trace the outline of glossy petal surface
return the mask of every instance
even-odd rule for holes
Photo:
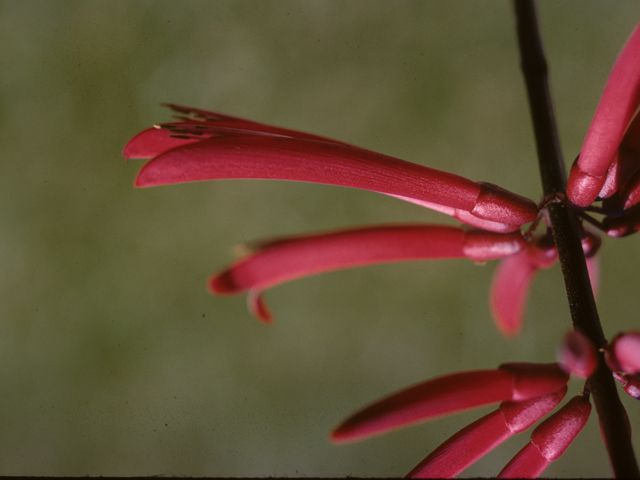
[[[238,137],[214,138],[176,148],[162,154],[145,165],[136,179],[136,186],[144,187],[194,181],[241,178],[294,180],[366,189],[379,192],[404,196],[471,211],[481,190],[476,183],[457,176],[351,146],[327,142],[279,137],[245,136]]]
[[[361,410],[346,420],[335,429],[331,436],[332,440],[339,443],[350,442],[376,435],[441,416],[488,404],[507,400],[512,401],[524,401],[560,389],[566,384],[568,377],[556,364],[511,363],[501,365],[497,370],[482,370],[452,374],[436,378],[401,391],[383,399]]]
[[[500,262],[494,274],[490,296],[490,305],[493,317],[497,327],[502,334],[508,337],[515,336],[521,331],[524,319],[524,313],[529,290],[533,279],[540,268],[549,268],[557,259],[557,253],[554,247],[545,243],[540,243],[538,239],[530,243],[527,249],[515,255],[509,256]]]
[[[636,27],[616,61],[606,85],[577,161],[571,171],[567,192],[569,199],[578,206],[585,207],[593,202],[604,185],[607,170],[630,122],[640,102],[640,27]]]
[[[497,478],[537,478],[551,462],[556,460],[563,454],[585,425],[591,412],[591,404],[581,396],[575,396],[557,412],[543,422],[533,431],[530,443],[519,452],[499,474]]]
[[[466,231],[458,227],[423,225],[396,225],[359,228],[321,234],[287,238],[259,243],[254,246],[255,252],[238,261],[209,280],[210,290],[216,294],[240,293],[247,290],[252,290],[249,300],[249,309],[265,321],[267,309],[259,294],[264,289],[298,278],[334,270],[366,265],[413,260],[468,258],[478,261],[504,257],[524,248],[526,243],[519,232],[500,234],[478,230]]]
[[[562,400],[567,390],[566,386],[556,392],[524,402],[503,402],[499,409],[489,414],[466,427],[454,435],[437,448],[406,476],[412,478],[451,478],[457,475],[473,463],[510,437],[525,430],[553,409]]]
[[[145,165],[136,179],[136,186],[145,187],[194,181],[244,178],[292,180],[358,188],[445,206],[470,212],[479,218],[502,223],[523,224],[533,220],[537,214],[537,207],[529,200],[501,189],[489,188],[459,176],[410,163],[391,157],[341,143],[274,136],[245,135],[236,137],[215,137],[167,150]]]

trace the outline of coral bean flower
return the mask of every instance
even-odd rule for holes
[[[209,286],[213,293],[224,294],[248,292],[249,311],[267,323],[273,318],[261,295],[262,290],[296,278],[337,269],[388,262],[450,258],[467,258],[479,262],[513,256],[528,246],[520,231],[521,226],[536,219],[538,210],[534,202],[489,183],[472,181],[456,175],[407,162],[323,137],[184,106],[169,105],[178,115],[178,122],[157,125],[138,134],[125,146],[124,155],[128,158],[152,158],[137,175],[135,186],[145,187],[204,180],[253,178],[303,181],[371,190],[448,214],[475,229],[432,225],[392,225],[365,227],[255,243],[248,248],[250,253],[210,279]],[[517,264],[515,269],[529,272],[524,282],[501,281],[501,292],[514,301],[499,301],[497,312],[510,308],[518,313],[500,316],[496,320],[503,334],[514,335],[520,330],[523,302],[532,272],[542,265],[530,266]]]
[[[550,463],[558,459],[566,450],[584,427],[589,417],[592,407],[588,399],[583,396],[579,395],[574,397],[557,412],[539,425],[532,433],[530,442],[511,460],[499,474],[497,478],[538,478]]]
[[[268,324],[274,318],[262,297],[264,290],[298,278],[334,270],[389,262],[466,258],[476,262],[499,259],[490,294],[490,309],[500,333],[512,337],[520,331],[530,283],[539,270],[551,267],[559,259],[550,226],[543,234],[535,231],[541,221],[549,221],[545,202],[562,201],[613,238],[640,231],[640,82],[640,24],[622,50],[614,66],[579,155],[571,169],[566,192],[545,199],[540,208],[530,200],[486,182],[474,182],[463,177],[374,152],[333,139],[190,107],[170,105],[178,121],[156,125],[137,134],[124,148],[126,158],[150,158],[137,175],[135,186],[146,187],[196,181],[230,179],[266,179],[308,182],[370,190],[447,214],[466,225],[462,227],[417,224],[368,226],[258,242],[248,245],[245,255],[209,279],[208,286],[214,294],[247,293],[248,306],[253,315]],[[550,463],[560,457],[583,428],[591,412],[590,389],[598,401],[598,384],[592,387],[590,381],[601,372],[595,343],[577,330],[567,335],[558,349],[559,364],[504,363],[498,369],[461,372],[432,379],[383,398],[348,417],[330,435],[335,444],[356,441],[442,416],[498,402],[499,408],[453,435],[408,473],[410,477],[453,477],[510,437],[528,429],[554,409],[565,396],[570,373],[588,379],[583,393],[573,398],[534,429],[530,441],[499,474],[500,478],[538,477]],[[628,394],[640,399],[640,331],[621,333],[601,350],[612,374]],[[598,286],[598,236],[581,226],[582,244],[594,292]],[[595,212],[606,215],[600,223],[585,212]],[[532,225],[523,234],[522,227],[532,221]],[[602,199],[602,207],[592,204]]]
[[[352,442],[424,421],[497,402],[502,402],[497,410],[474,422],[454,435],[433,451],[406,476],[413,478],[452,478],[510,437],[526,430],[551,411],[565,396],[569,377],[564,368],[557,364],[510,363],[501,365],[498,369],[461,372],[432,379],[389,396],[364,408],[341,423],[331,434],[331,439],[337,443]],[[549,463],[560,457],[585,424],[591,408],[589,400],[578,396],[534,430],[530,444],[507,465],[500,475],[511,476],[534,477],[540,474]]]
[[[625,188],[625,184],[640,165],[640,119],[631,120],[640,104],[640,25],[634,30],[615,63],[585,138],[580,154],[572,166],[567,187],[567,196],[574,205],[584,208],[590,206],[598,197],[602,199],[610,197],[618,191],[622,189],[624,198],[616,202],[624,211],[634,204],[627,199],[633,195],[633,189]]]

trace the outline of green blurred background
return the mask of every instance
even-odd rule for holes
[[[248,315],[243,297],[217,298],[206,293],[205,279],[234,258],[231,246],[257,239],[359,225],[400,222],[456,223],[439,214],[374,193],[334,187],[267,181],[206,182],[138,190],[131,185],[142,162],[123,162],[122,147],[137,131],[171,118],[160,102],[181,103],[333,137],[397,157],[499,185],[538,201],[541,193],[509,2],[441,1],[69,1],[41,2],[18,0],[0,3],[0,475],[402,476],[447,437],[488,410],[466,413],[349,446],[332,446],[326,439],[331,428],[354,410],[379,397],[420,380],[463,369],[492,368],[505,361],[554,361],[558,338],[571,325],[558,266],[540,273],[533,287],[524,333],[517,339],[505,340],[494,329],[486,301],[494,264],[482,267],[463,261],[386,265],[325,274],[284,285],[266,293],[277,323],[267,328]],[[576,156],[616,54],[640,16],[638,1],[542,1],[539,10],[566,163]],[[601,315],[608,335],[638,326],[640,237],[604,241],[602,259]],[[564,457],[544,473],[550,476],[602,477],[610,473],[595,417]],[[497,449],[464,475],[493,476],[529,439],[525,433]],[[640,425],[640,403],[624,399],[633,425]],[[582,383],[572,380],[570,393],[579,392]]]

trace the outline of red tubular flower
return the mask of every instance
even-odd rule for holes
[[[261,295],[264,289],[295,278],[337,269],[385,262],[440,258],[468,258],[478,261],[501,258],[515,254],[527,245],[520,233],[520,226],[537,218],[537,207],[532,201],[485,182],[473,182],[462,177],[411,163],[323,137],[184,106],[168,105],[179,114],[177,122],[157,125],[138,134],[125,146],[124,155],[128,158],[152,158],[137,175],[136,186],[142,187],[203,180],[251,178],[293,180],[359,188],[382,193],[451,215],[462,222],[483,229],[466,232],[450,227],[424,226],[370,227],[261,243],[253,253],[235,263],[209,281],[210,290],[217,294],[237,293],[248,290],[248,303],[251,313],[267,323],[273,318]]]
[[[550,231],[543,235],[534,234],[539,222],[547,220],[532,201],[488,183],[474,181],[324,137],[189,107],[168,105],[179,114],[176,122],[159,124],[136,135],[124,148],[126,158],[152,158],[137,175],[135,186],[144,187],[216,179],[273,179],[308,182],[370,190],[445,213],[477,229],[431,225],[372,226],[254,243],[251,252],[208,280],[211,292],[218,294],[248,293],[249,310],[264,322],[273,320],[261,294],[266,289],[294,279],[333,270],[398,261],[464,258],[479,261],[502,258],[491,288],[490,306],[498,328],[505,336],[515,336],[522,328],[524,307],[532,280],[538,270],[552,266],[559,257]],[[369,405],[344,421],[330,434],[336,444],[356,441],[448,414],[502,401],[498,409],[461,430],[442,444],[409,473],[410,477],[453,477],[509,437],[527,429],[554,408],[566,394],[569,371],[585,378],[594,374],[598,360],[594,345],[577,331],[566,336],[557,354],[562,364],[508,363],[494,370],[467,371],[439,377],[408,388]],[[567,205],[584,209],[578,214],[612,236],[623,236],[640,230],[640,113],[631,121],[640,104],[640,24],[628,40],[613,68],[580,153],[572,166],[567,187]],[[592,409],[587,394],[575,397],[532,431],[531,440],[500,473],[500,477],[538,477],[550,463],[560,457],[583,428]],[[628,394],[640,399],[640,332],[620,334],[605,348],[605,360]],[[581,228],[583,247],[594,292],[598,290],[598,236]],[[565,201],[561,191],[542,203]],[[601,222],[591,218],[587,211],[606,215]],[[523,237],[520,226],[534,222]],[[591,206],[595,199],[603,200],[602,208]],[[591,304],[591,297],[585,295],[585,305]]]
[[[212,292],[219,294],[240,293],[249,290],[248,302],[250,311],[261,320],[268,322],[273,318],[259,295],[265,289],[296,278],[337,269],[395,261],[455,258],[468,258],[477,261],[499,258],[515,253],[527,245],[519,232],[503,234],[478,230],[466,231],[458,227],[414,225],[398,225],[361,228],[321,234],[274,240],[253,245],[254,251],[210,279],[209,286]]]
[[[628,182],[640,167],[640,115],[636,115],[629,126],[611,163],[608,170],[605,182],[599,194],[599,198],[606,199],[610,198],[627,184],[626,190],[630,189]],[[618,201],[615,209],[628,209],[633,205]],[[631,180],[631,184],[636,183]]]
[[[143,187],[204,180],[243,178],[292,180],[319,183],[365,189],[398,197],[417,203],[435,204],[450,209],[465,211],[475,218],[501,224],[500,232],[508,225],[512,231],[536,218],[538,209],[532,201],[490,184],[473,182],[462,177],[415,164],[321,137],[186,107],[174,107],[180,111],[195,114],[198,120],[184,118],[182,122],[159,125],[158,133],[148,129],[135,137],[125,146],[124,155],[128,158],[154,158],[143,167],[136,180],[136,186]],[[168,139],[156,142],[158,137],[164,134]]]
[[[524,431],[553,409],[565,396],[568,387],[564,387],[556,391],[524,402],[501,402],[499,409],[489,414],[466,427],[451,437],[437,448],[408,474],[407,478],[453,478],[473,463],[512,436]]]
[[[495,272],[490,295],[490,304],[494,320],[499,330],[503,335],[511,337],[517,335],[522,327],[524,310],[531,281],[539,269],[551,267],[557,260],[557,252],[551,238],[547,234],[535,238],[526,249],[515,255],[508,257],[501,261]]]
[[[331,439],[337,443],[352,442],[448,414],[503,401],[522,402],[560,389],[568,382],[568,376],[558,364],[542,364],[511,363],[501,365],[498,369],[463,372],[439,377],[406,389],[381,400],[359,411],[340,424],[331,434]]]
[[[572,399],[556,413],[544,421],[533,431],[530,443],[521,450],[505,467],[499,474],[497,478],[537,478],[546,468],[552,462],[558,459],[566,450],[580,432],[586,423],[591,411],[591,403],[582,396],[577,396]]]
[[[620,145],[626,130],[640,102],[640,25],[634,31],[621,52],[611,72],[579,156],[572,166],[567,187],[567,196],[572,203],[580,207],[587,207],[597,198],[605,183],[607,171]]]
[[[518,335],[522,328],[527,297],[533,279],[539,270],[549,268],[557,262],[558,256],[551,234],[547,233],[533,237],[526,249],[514,255],[505,257],[499,264],[495,272],[490,293],[490,306],[493,318],[499,331],[505,336],[510,337]],[[599,268],[598,259],[596,255],[600,245],[600,236],[585,229],[585,233],[582,244],[587,260],[587,264],[594,293],[597,293],[599,282]]]

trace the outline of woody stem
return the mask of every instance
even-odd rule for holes
[[[560,149],[555,118],[549,87],[547,65],[540,37],[533,0],[513,0],[517,22],[517,31],[522,67],[528,95],[543,187],[545,197],[565,192],[566,174]],[[600,322],[581,244],[580,223],[575,212],[563,202],[550,203],[548,209],[554,238],[557,248],[574,328],[580,329],[599,348],[606,342]],[[606,366],[601,353],[597,371],[587,380],[595,403],[603,438],[607,448],[614,475],[618,478],[640,478],[640,474],[625,421],[625,414],[610,370]]]

